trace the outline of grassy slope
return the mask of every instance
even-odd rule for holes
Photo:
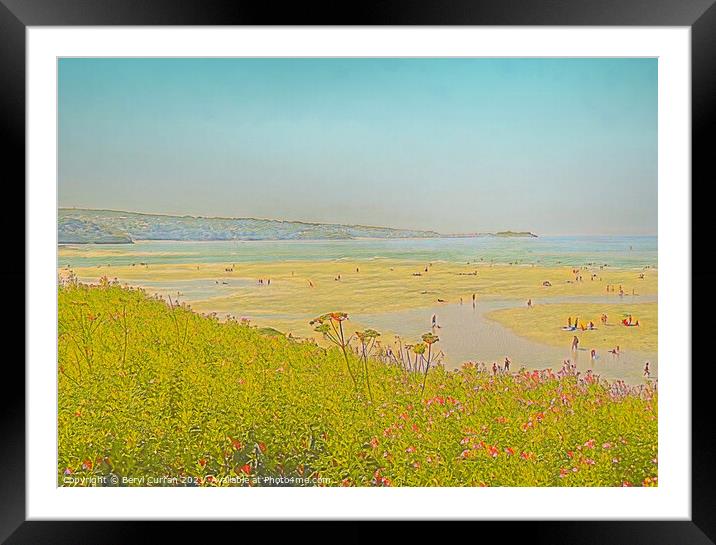
[[[192,476],[209,485],[231,475],[290,476],[322,476],[332,484],[563,486],[642,484],[645,478],[656,477],[657,401],[654,391],[612,399],[604,385],[579,383],[574,377],[553,379],[524,374],[494,378],[470,368],[453,374],[440,368],[430,371],[424,395],[420,394],[420,377],[407,375],[397,367],[370,362],[374,404],[367,404],[365,392],[355,393],[340,352],[261,333],[257,328],[234,322],[225,323],[146,297],[142,292],[112,286],[63,286],[59,292],[59,480],[69,471],[74,476],[96,475],[143,476]]]

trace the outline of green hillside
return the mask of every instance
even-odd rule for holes
[[[234,320],[225,322],[104,281],[100,287],[67,282],[59,288],[59,333],[58,482],[62,485],[181,485],[478,486],[611,486],[656,484],[657,395],[651,386],[628,390],[567,374],[561,377],[549,372],[524,372],[496,376],[469,366],[457,373],[431,367],[422,392],[423,376],[387,362],[378,349],[364,364],[353,352],[354,339],[345,355],[338,348],[326,349],[310,342],[302,342]]]

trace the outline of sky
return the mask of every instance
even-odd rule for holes
[[[58,190],[60,207],[95,208],[182,215],[266,218],[435,230],[446,234],[522,230],[542,234],[657,234],[657,59],[480,59],[475,58],[373,59],[92,59],[68,58],[59,60],[58,93]]]

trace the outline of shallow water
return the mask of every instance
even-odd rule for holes
[[[438,327],[434,330],[441,340],[436,346],[443,351],[446,368],[456,368],[466,361],[481,361],[491,366],[493,361],[502,365],[506,356],[511,360],[511,370],[516,370],[523,366],[527,368],[546,368],[559,369],[564,359],[570,359],[583,372],[590,369],[608,379],[621,379],[631,383],[642,382],[644,362],[650,361],[652,379],[658,376],[658,354],[635,351],[624,351],[618,356],[614,356],[605,351],[597,351],[597,360],[591,360],[588,342],[589,331],[580,332],[582,348],[573,353],[569,344],[559,347],[539,343],[517,335],[509,329],[485,316],[492,310],[522,306],[524,301],[479,301],[474,310],[471,304],[455,305],[443,305],[431,308],[413,309],[395,312],[355,315],[357,321],[370,324],[377,329],[389,330],[407,339],[413,339],[430,329],[432,314],[436,315]],[[543,300],[542,303],[581,302],[603,302],[603,299],[591,297],[572,297]],[[652,302],[656,299],[644,297],[639,302]]]

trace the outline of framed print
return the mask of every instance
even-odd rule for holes
[[[713,117],[715,9],[708,2],[666,3],[657,10],[579,4],[529,13],[475,3],[458,10],[384,5],[348,21],[270,20],[257,6],[173,9],[114,2],[85,9],[79,3],[7,2],[3,15],[7,157],[25,183],[26,268],[7,262],[7,286],[24,283],[27,320],[25,366],[8,368],[7,384],[25,384],[7,396],[3,530],[8,542],[153,541],[168,531],[148,521],[401,520],[495,521],[506,538],[570,543],[628,541],[648,543],[709,543],[714,536],[709,389],[712,371],[692,355],[692,292],[708,298],[708,267],[692,267],[692,250],[708,229],[692,225],[692,183],[711,170],[705,137]]]

